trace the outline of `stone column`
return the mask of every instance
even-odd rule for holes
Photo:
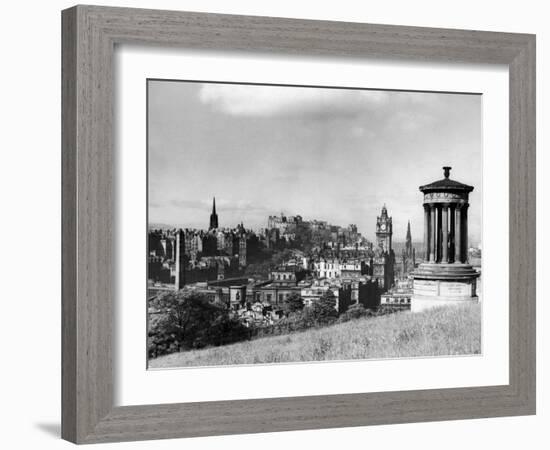
[[[429,204],[430,210],[430,258],[429,262],[435,262],[436,258],[436,213],[435,204]]]
[[[455,215],[454,219],[455,223],[454,225],[455,233],[454,239],[455,245],[454,250],[455,254],[454,263],[461,263],[462,261],[461,231],[462,225],[461,204],[457,204],[455,210]]]
[[[448,225],[449,227],[448,220],[448,216],[449,204],[443,204],[442,207],[442,244],[441,263],[448,263]]]
[[[455,253],[455,210],[456,204],[452,203],[449,206],[449,262],[454,261]]]
[[[441,217],[439,217],[439,206],[436,202],[435,207],[435,237],[434,242],[435,252],[435,262],[439,262],[441,257]]]
[[[462,245],[463,251],[462,256],[462,260],[464,263],[468,263],[468,210],[469,204],[465,204],[463,208],[462,218],[463,222],[462,233]]]
[[[430,235],[429,231],[430,225],[430,210],[429,205],[425,204],[424,205],[424,251],[425,249],[424,257],[427,262],[430,258]]]

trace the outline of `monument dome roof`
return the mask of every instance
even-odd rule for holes
[[[444,173],[444,178],[431,183],[426,185],[419,186],[420,191],[425,192],[455,191],[472,192],[475,187],[450,179],[449,176],[451,168],[450,166],[443,167]]]

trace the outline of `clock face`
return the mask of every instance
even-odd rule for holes
[[[384,231],[386,230],[386,225],[384,222],[381,226],[381,230]]]

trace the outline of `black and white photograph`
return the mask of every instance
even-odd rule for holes
[[[2,391],[3,449],[67,450],[69,445],[92,445],[92,450],[158,450],[338,450],[343,445],[391,450],[540,450],[549,447],[550,396],[543,370],[550,368],[549,297],[550,213],[550,158],[548,154],[550,110],[550,34],[545,3],[466,0],[449,4],[435,1],[349,2],[221,0],[104,0],[96,4],[35,0],[3,3],[2,138],[2,265],[4,302]]]
[[[477,355],[482,354],[482,95],[472,93],[400,91],[324,86],[301,86],[178,80],[147,79],[147,360],[149,369],[425,357]]]

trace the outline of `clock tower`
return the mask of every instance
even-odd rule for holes
[[[381,215],[377,217],[376,232],[377,246],[387,253],[391,253],[392,249],[392,236],[393,232],[392,227],[392,218],[388,216],[387,210],[385,205],[384,205],[381,212]]]

